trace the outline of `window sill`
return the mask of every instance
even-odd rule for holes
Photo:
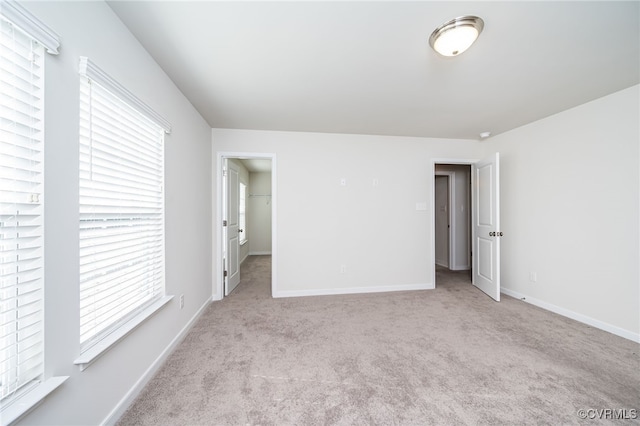
[[[81,371],[83,371],[96,360],[123,338],[137,327],[143,322],[153,315],[171,300],[174,298],[173,294],[162,298],[158,301],[151,305],[139,314],[123,325],[118,329],[106,337],[100,342],[83,353],[73,363],[79,366]]]
[[[43,399],[66,381],[70,376],[60,376],[58,377],[52,377],[37,385],[0,410],[2,420],[2,424],[8,425],[17,420],[41,403]]]

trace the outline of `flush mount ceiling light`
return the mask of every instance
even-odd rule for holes
[[[431,46],[435,51],[444,56],[456,56],[467,50],[475,41],[483,30],[484,22],[481,18],[474,16],[462,16],[449,21],[437,28],[430,36],[429,41]]]

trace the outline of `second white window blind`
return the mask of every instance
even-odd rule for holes
[[[81,353],[90,348],[141,311],[164,296],[164,129],[101,85],[81,75],[80,130],[80,333]]]

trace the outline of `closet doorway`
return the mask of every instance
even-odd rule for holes
[[[213,284],[214,300],[220,300],[231,293],[242,281],[240,265],[251,255],[271,255],[271,295],[274,291],[276,282],[275,265],[277,254],[275,250],[276,230],[276,169],[275,154],[223,153],[217,153],[217,187],[216,198],[217,210],[215,227],[216,231],[216,247],[214,248],[217,270]]]

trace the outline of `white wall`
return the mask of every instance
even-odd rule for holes
[[[433,269],[432,236],[433,158],[478,158],[481,144],[476,141],[442,140],[422,138],[213,129],[213,156],[219,152],[276,153],[277,221],[276,231],[277,251],[275,260],[277,269],[276,296],[284,296],[362,291],[375,291],[433,287]],[[416,203],[426,203],[426,210],[416,211]],[[342,178],[346,179],[346,186],[339,185]],[[347,270],[341,274],[342,264]]]
[[[252,172],[248,175],[250,180],[249,187],[249,192],[248,207],[248,216],[249,240],[250,254],[271,254],[272,248],[272,232],[271,225],[272,217],[271,198],[265,195],[271,195],[271,189],[272,177],[271,173],[263,172]]]
[[[636,340],[640,332],[639,251],[639,189],[640,102],[639,87],[635,86],[487,140],[484,144],[486,153],[499,151],[501,156],[502,250],[502,286],[511,294],[571,316]],[[537,283],[530,282],[530,272],[537,272]]]
[[[22,423],[32,425],[93,425],[103,422],[147,370],[211,296],[212,257],[211,246],[211,185],[210,128],[104,2],[25,2],[24,6],[60,35],[62,44],[59,56],[46,55],[45,178],[45,347],[47,375],[69,375],[69,379],[30,414],[23,418]],[[185,294],[185,308],[180,310],[176,298],[81,373],[73,362],[79,355],[78,163],[79,89],[78,62],[80,56],[87,56],[172,123],[173,131],[166,139],[166,288],[168,294]]]

